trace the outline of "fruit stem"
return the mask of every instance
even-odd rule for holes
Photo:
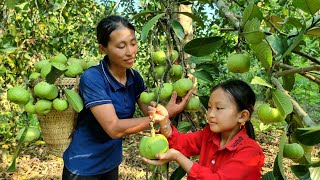
[[[153,125],[154,123],[154,119],[152,118],[150,122],[150,131],[151,137],[155,137],[155,129]]]

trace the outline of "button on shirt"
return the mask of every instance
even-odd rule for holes
[[[202,130],[196,132],[183,134],[184,133],[179,133],[175,127],[171,126],[173,128],[173,132],[168,139],[170,148],[173,148],[179,151],[187,157],[199,155],[199,162],[194,162],[187,177],[188,180],[214,180],[218,179],[223,180],[260,180],[261,176],[260,172],[264,163],[264,155],[261,148],[256,141],[250,139],[246,133],[246,128],[242,129],[230,142],[223,147],[220,147],[220,135],[211,131],[209,126],[207,126]]]
[[[78,175],[87,176],[105,173],[119,166],[122,160],[122,138],[112,139],[103,129],[90,110],[90,107],[105,104],[113,104],[117,115],[119,119],[132,118],[135,111],[136,100],[138,99],[140,95],[146,88],[144,85],[144,81],[138,72],[132,69],[128,69],[126,73],[127,77],[127,81],[126,85],[121,84],[112,76],[107,67],[105,58],[96,66],[90,68],[81,75],[79,89],[79,93],[84,102],[85,108],[78,114],[77,126],[74,132],[72,141],[64,153],[63,159],[65,167],[71,172]]]

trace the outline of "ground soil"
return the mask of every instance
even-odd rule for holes
[[[5,173],[4,170],[10,165],[5,160],[7,158],[3,153],[0,168],[0,172],[3,171],[0,175],[0,179],[12,180],[35,179],[45,179],[60,180],[61,178],[63,163],[62,158],[49,154],[45,145],[30,144],[24,148],[17,162],[15,171],[10,173]],[[146,165],[142,161],[137,149],[140,138],[146,134],[141,133],[129,136],[124,139],[124,157],[123,162],[120,166],[120,179],[125,180],[146,179]],[[256,138],[263,149],[265,156],[265,164],[262,170],[262,174],[272,170],[274,160],[278,151],[279,140],[282,132],[278,130],[274,130],[267,132],[258,134]],[[284,164],[286,178],[292,180],[298,179],[290,171],[290,165],[294,164],[291,160],[285,159]],[[169,174],[178,166],[174,163],[170,163]],[[319,153],[319,146],[313,149],[314,155]]]

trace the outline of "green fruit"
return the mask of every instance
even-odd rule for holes
[[[154,101],[155,100],[155,96],[154,92],[149,92],[151,93],[146,92],[142,92],[139,98],[141,102],[147,105],[149,105],[151,101]]]
[[[52,102],[48,100],[44,99],[42,99],[38,101],[35,104],[35,109],[37,114],[45,114],[49,113],[52,109]]]
[[[36,62],[34,68],[35,66],[36,72],[40,72],[43,66],[47,65],[45,64],[50,64],[49,60],[44,60]]]
[[[7,93],[7,99],[12,102],[18,104],[24,105],[28,103],[30,99],[30,92],[24,88],[20,86],[17,86],[10,88]]]
[[[37,83],[34,88],[34,91],[35,95],[41,98],[51,100],[55,99],[58,95],[58,90],[56,86],[52,84],[50,84],[44,81]]]
[[[87,69],[98,64],[98,62],[92,60],[90,61],[89,61],[85,64],[87,64],[87,67],[84,69]]]
[[[172,62],[176,61],[179,57],[179,55],[178,51],[174,50],[172,50]]]
[[[76,76],[81,74],[83,71],[83,70],[80,64],[76,63],[72,64],[70,64],[67,68],[67,70],[64,74],[68,77],[76,77]]]
[[[193,85],[193,83],[191,79],[185,78],[184,78],[177,80],[173,85],[173,90],[176,91],[178,96],[183,97],[187,94],[188,91],[192,89]]]
[[[50,73],[52,68],[52,64],[50,63],[48,63],[44,65],[43,66],[41,69],[40,73],[42,78],[44,78]]]
[[[53,100],[53,108],[57,110],[58,111],[63,111],[67,109],[68,107],[68,103],[66,99],[61,99],[57,98]]]
[[[249,71],[250,65],[250,61],[249,56],[246,52],[242,54],[231,54],[228,58],[227,63],[227,67],[230,72],[237,73],[243,73]]]
[[[257,110],[257,114],[260,121],[266,124],[271,123],[280,122],[284,120],[284,118],[280,112],[277,108],[273,108],[268,104],[263,104],[259,106]]]
[[[155,78],[158,79],[162,78],[162,77],[165,72],[166,67],[163,65],[159,65],[154,68],[155,72]]]
[[[169,144],[166,137],[164,135],[160,134],[156,134],[155,137],[145,136],[142,137],[139,144],[139,151],[140,155],[149,159],[156,159],[156,154],[161,153],[165,153],[169,148]]]
[[[291,159],[297,159],[301,158],[304,154],[304,150],[302,146],[300,144],[296,143],[291,143],[293,144],[286,144],[284,145],[283,156],[284,157]]]
[[[184,109],[187,111],[191,112],[195,112],[199,111],[201,107],[201,103],[199,98],[197,97],[199,96],[192,96],[188,102]]]
[[[171,69],[170,70],[170,75],[175,78],[179,78],[180,79],[182,77],[183,73],[183,69],[182,65],[177,64],[173,64]]]
[[[87,64],[85,60],[79,59],[72,57],[68,59],[68,64],[73,64],[76,63],[81,65],[79,66],[81,66],[83,70],[87,69]]]
[[[152,52],[151,57],[156,64],[164,64],[166,60],[166,53],[162,50],[157,50],[159,51]]]
[[[160,95],[160,100],[165,100],[169,98],[170,97],[171,97],[173,91],[173,87],[171,83],[163,83],[163,87],[161,88]],[[158,93],[160,89],[160,87],[157,87],[154,92],[155,98],[159,97],[158,96]]]
[[[24,109],[27,113],[34,114],[36,113],[36,108],[34,104],[33,105],[33,101],[29,101],[24,107]]]
[[[31,142],[37,140],[40,136],[40,130],[38,128],[34,127],[28,127],[23,142]],[[25,127],[22,128],[18,131],[17,138],[20,140],[25,129]]]
[[[64,64],[68,63],[67,62],[67,58],[64,54],[60,53],[59,53],[55,55],[50,58],[51,63],[52,62],[56,62]]]
[[[29,77],[29,80],[33,80],[37,79],[41,77],[41,74],[37,72],[32,72]]]
[[[61,71],[65,71],[67,68],[68,67],[64,64],[57,62],[52,62],[52,64],[51,62],[52,66]]]

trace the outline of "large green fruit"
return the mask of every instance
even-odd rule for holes
[[[192,89],[193,85],[193,83],[191,79],[185,78],[184,78],[177,80],[173,85],[173,90],[176,91],[178,96],[183,97],[187,94],[188,91]]]
[[[28,126],[27,131],[25,135],[25,137],[23,141],[24,142],[31,142],[37,140],[40,136],[40,130],[38,128],[34,127],[29,127]],[[20,140],[25,129],[25,127],[22,128],[18,131],[17,138]]]
[[[52,62],[56,62],[64,64],[68,63],[67,62],[67,58],[64,54],[60,53],[59,53],[55,55],[50,58],[51,63]]]
[[[44,81],[37,83],[35,87],[34,86],[34,91],[35,95],[41,98],[42,98],[46,99],[51,100],[55,99],[58,95],[58,90],[56,86],[52,84],[50,84]]]
[[[53,104],[52,104],[54,109],[56,109],[58,111],[63,111],[67,109],[68,107],[68,103],[66,99],[63,99],[57,98],[53,100]]]
[[[286,144],[284,145],[283,156],[290,159],[297,159],[301,158],[304,154],[304,150],[302,146],[300,144],[296,143],[291,143],[293,144]]]
[[[262,122],[266,124],[271,123],[280,122],[284,120],[284,118],[280,112],[277,108],[273,108],[268,104],[263,104],[258,107],[257,112],[258,117],[260,120]]]
[[[52,101],[50,101],[45,99],[41,99],[35,103],[35,109],[37,114],[45,114],[49,113],[52,109]]]
[[[155,96],[154,92],[149,92],[151,93],[146,92],[142,92],[139,98],[141,102],[147,105],[149,105],[151,101],[154,101],[155,100]]]
[[[237,73],[243,73],[249,71],[250,65],[250,61],[248,53],[244,52],[246,53],[240,54],[231,54],[228,58],[227,63],[227,67],[230,72]]]
[[[29,77],[29,80],[33,80],[37,79],[41,77],[41,74],[38,72],[32,72]]]
[[[33,105],[33,101],[29,101],[25,106],[24,104],[24,110],[27,112],[31,114],[35,114],[36,112],[36,108],[34,104]]]
[[[47,65],[45,64],[50,64],[50,61],[48,60],[44,60],[36,62],[34,66],[37,72],[40,72],[43,66]]]
[[[173,90],[173,85],[170,83],[163,83],[163,87],[161,88],[160,95],[160,100],[165,100],[169,98],[170,97],[171,97]],[[154,92],[155,98],[159,97],[158,96],[158,93],[160,89],[160,86],[156,87],[156,88]]]
[[[91,60],[87,62],[86,61],[87,67],[84,69],[87,69],[98,64],[98,62]]]
[[[199,111],[201,107],[201,103],[199,98],[197,97],[199,96],[192,96],[188,102],[184,109],[187,111],[191,112],[195,112]]]
[[[139,144],[139,151],[140,155],[149,159],[156,159],[156,154],[163,153],[165,153],[169,148],[169,144],[166,137],[164,135],[160,134],[156,134],[155,137],[147,136],[143,136]]]
[[[68,77],[73,77],[73,78],[77,76],[78,75],[80,75],[83,71],[83,69],[80,64],[76,63],[72,63],[74,64],[70,64],[67,68],[67,70],[64,74]]]
[[[24,88],[20,86],[16,86],[11,88],[10,88],[7,93],[7,99],[12,102],[18,104],[24,105],[28,103],[30,99],[30,95],[29,91]]]
[[[156,64],[164,64],[166,60],[166,53],[162,50],[157,50],[159,51],[152,52],[151,57]]]
[[[158,79],[162,78],[162,77],[165,72],[166,67],[163,65],[157,65],[159,66],[155,66],[154,71],[155,69],[155,78]]]
[[[178,64],[173,64],[171,69],[170,70],[170,75],[175,78],[180,79],[182,77],[183,73],[183,69],[182,65]]]
[[[87,65],[86,61],[82,59],[79,59],[72,57],[68,59],[68,64],[72,64],[76,63],[81,65],[79,66],[81,66],[83,70],[87,69]]]

